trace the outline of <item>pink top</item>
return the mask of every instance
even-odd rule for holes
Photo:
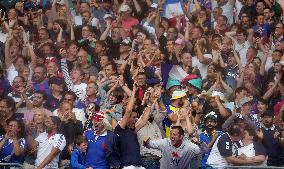
[[[135,18],[130,16],[131,17],[129,17],[125,20],[122,21],[122,26],[123,28],[131,30],[133,26],[137,25],[138,23],[139,25],[139,21]]]

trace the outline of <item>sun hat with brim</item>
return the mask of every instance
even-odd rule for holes
[[[208,119],[217,120],[217,114],[215,112],[211,111],[211,112],[205,115],[204,118],[204,119]]]
[[[249,103],[253,102],[252,101],[252,99],[248,97],[244,97],[240,99],[239,104],[238,102],[239,107],[241,107],[246,104]]]
[[[172,87],[177,86],[181,86],[181,85],[180,81],[179,81],[175,79],[172,79],[168,80],[168,81],[166,85],[166,89],[168,90]]]
[[[202,90],[202,82],[201,78],[198,78],[194,79],[188,80],[188,84],[189,84],[194,87],[200,91]]]
[[[186,96],[186,92],[182,90],[177,90],[175,91],[174,91],[172,95],[171,100],[174,100],[182,98]]]

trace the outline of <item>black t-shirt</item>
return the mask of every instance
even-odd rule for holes
[[[269,129],[263,128],[261,128],[263,133],[263,138],[262,142],[264,146],[266,149],[268,157],[267,164],[268,165],[276,166],[280,166],[284,165],[284,155],[283,150],[278,143],[274,138],[274,135],[277,130],[280,131],[281,131],[279,127],[273,127]]]
[[[124,130],[120,125],[117,125],[114,131],[119,136],[118,139],[118,145],[120,150],[121,158],[121,162],[123,167],[132,165],[137,166],[141,165],[140,164],[140,148],[138,140],[137,135],[134,130],[130,129],[127,125]]]
[[[117,43],[114,42],[111,37],[107,37],[106,40],[106,41],[108,48],[108,56],[115,59],[119,59],[120,55],[120,46],[121,40]]]

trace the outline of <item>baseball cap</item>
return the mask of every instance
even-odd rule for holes
[[[130,10],[130,7],[127,5],[123,4],[122,6],[121,4],[119,11],[121,12],[125,12]]]
[[[121,43],[123,45],[127,46],[131,46],[132,44],[132,42],[130,38],[128,38],[124,39]]]
[[[217,116],[215,112],[213,111],[209,112],[208,114],[206,114],[204,118],[206,119],[210,118],[209,119],[217,120]]]
[[[172,95],[171,100],[174,100],[182,98],[186,96],[186,92],[182,90],[177,90],[175,91],[174,91]]]
[[[158,8],[158,4],[156,3],[152,3],[150,7],[153,8],[157,9]]]
[[[212,97],[217,96],[219,96],[220,100],[224,101],[225,103],[225,98],[223,93],[218,91],[213,91],[211,95]]]
[[[252,101],[252,99],[248,97],[245,97],[241,98],[238,105],[240,106],[238,107],[242,107],[244,104],[248,103],[251,103]]]
[[[103,18],[105,19],[103,20],[109,19],[107,18],[113,19],[113,16],[110,14],[105,14]]]

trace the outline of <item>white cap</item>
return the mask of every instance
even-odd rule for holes
[[[105,21],[108,17],[109,18],[113,19],[113,16],[109,14],[105,14],[103,18],[104,18]]]
[[[63,0],[57,0],[56,4],[57,3],[61,5],[64,5],[65,3],[65,1]]]
[[[225,98],[223,93],[218,91],[213,91],[212,93],[212,97],[217,96],[219,96],[220,100],[225,101]]]
[[[122,12],[130,11],[130,7],[128,5],[122,4],[120,7],[119,11]]]
[[[157,9],[158,8],[158,4],[156,3],[152,3],[150,7],[152,8],[156,8]]]

